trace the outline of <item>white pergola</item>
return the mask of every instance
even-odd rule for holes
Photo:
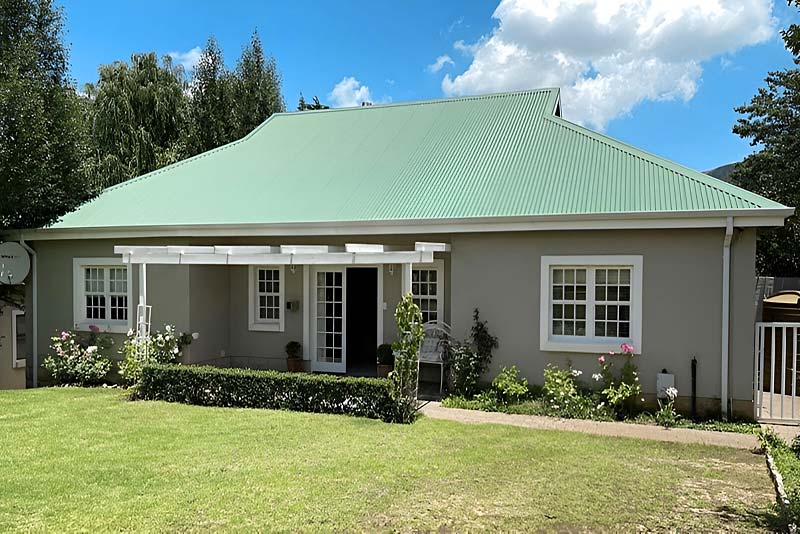
[[[434,261],[434,252],[450,252],[450,245],[446,243],[428,242],[416,242],[412,251],[391,245],[375,244],[318,245],[238,246],[219,245],[207,246],[191,246],[183,245],[149,246],[115,245],[113,253],[122,255],[123,264],[139,264],[139,300],[137,310],[137,332],[141,335],[149,334],[149,316],[147,302],[147,265],[153,264],[166,265],[240,265],[333,266],[370,266],[399,265],[402,273],[402,294],[411,293],[411,273],[413,264],[430,263]],[[307,349],[309,338],[308,326],[310,317],[308,307],[303,305],[304,353]],[[311,284],[309,269],[304,269],[303,296],[309,295]]]

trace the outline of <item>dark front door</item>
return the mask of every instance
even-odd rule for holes
[[[346,331],[347,374],[374,375],[376,370],[377,327],[378,315],[378,269],[373,267],[351,267],[346,270]]]

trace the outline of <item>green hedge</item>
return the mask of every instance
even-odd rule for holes
[[[260,408],[361,416],[392,422],[397,420],[398,408],[390,393],[391,384],[389,379],[333,376],[302,373],[290,373],[266,370],[236,369],[201,366],[166,364],[151,364],[143,367],[141,379],[135,395],[137,399],[177,402],[206,406]]]

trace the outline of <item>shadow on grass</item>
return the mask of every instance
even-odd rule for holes
[[[734,528],[738,525],[747,525],[758,529],[762,529],[772,532],[786,532],[788,528],[788,523],[775,504],[767,509],[754,509],[750,508],[742,509],[737,509],[727,505],[716,507],[716,513],[718,513],[722,522],[728,523]]]

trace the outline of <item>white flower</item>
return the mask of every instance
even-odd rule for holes
[[[581,375],[582,373],[582,371],[577,369],[572,369],[571,372],[574,377],[577,377]]]
[[[87,354],[91,354],[97,351],[99,347],[95,346],[89,346],[88,348],[87,346],[86,352]]]
[[[602,379],[602,375],[599,373],[594,373],[592,376],[592,377],[595,381],[599,381]]]
[[[678,394],[678,390],[674,387],[670,387],[666,388],[665,393],[670,400],[671,401],[675,400]]]
[[[191,336],[193,340],[197,340],[199,337],[199,333],[197,332],[193,332],[191,335]]]
[[[176,346],[173,350],[174,355],[175,354],[178,354],[179,352],[178,346],[177,348]]]
[[[129,329],[127,333],[127,336],[130,337],[133,335],[133,329]]]

